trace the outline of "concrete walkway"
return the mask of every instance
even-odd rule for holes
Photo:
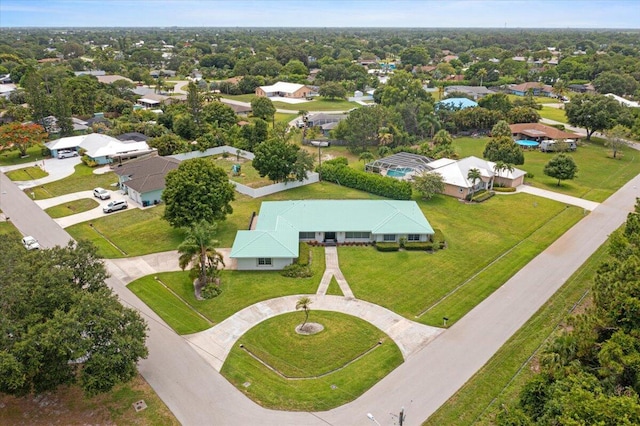
[[[319,295],[325,295],[330,284],[331,278],[335,276],[337,282],[344,296],[349,299],[355,299],[355,298],[344,276],[339,267],[337,247],[325,247],[325,270],[316,294]]]
[[[214,327],[199,333],[185,336],[188,341],[199,354],[212,366],[219,371],[233,346],[240,337],[255,325],[275,316],[296,311],[295,307],[298,300],[302,295],[292,295],[263,301],[243,309]],[[399,347],[405,359],[407,359],[424,347],[445,330],[424,325],[406,319],[380,306],[368,302],[337,296],[322,296],[316,295],[311,297],[313,310],[322,310],[340,312],[368,321],[387,334]]]
[[[516,193],[525,193],[554,200],[562,203],[580,207],[590,211],[594,210],[601,204],[596,202],[591,201],[543,189],[534,187],[529,185],[521,185],[516,188]]]
[[[47,159],[43,159],[28,163],[0,167],[0,172],[4,173],[9,171],[21,169],[29,167],[40,167],[49,175],[40,179],[26,181],[14,182],[21,189],[30,188],[59,180],[60,180],[72,175],[75,171],[75,166],[81,163],[81,159],[78,157],[70,157],[72,158],[60,159],[55,158]]]

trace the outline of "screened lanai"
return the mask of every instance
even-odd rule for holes
[[[402,179],[403,178],[409,178],[416,174],[420,174],[425,171],[430,170],[428,164],[434,160],[421,155],[403,152],[399,152],[390,156],[382,158],[366,164],[365,171]]]

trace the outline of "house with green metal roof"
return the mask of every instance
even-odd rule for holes
[[[281,269],[294,262],[298,255],[300,241],[334,244],[349,242],[398,242],[405,237],[407,241],[424,242],[429,241],[435,232],[415,201],[381,200],[294,200],[286,201],[263,202],[251,230],[238,231],[229,257],[236,260],[238,270]]]

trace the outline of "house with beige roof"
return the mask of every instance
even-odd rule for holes
[[[520,123],[509,125],[513,136],[517,140],[532,140],[537,142],[541,142],[545,140],[573,139],[573,140],[585,137],[585,136],[578,134],[557,129],[557,128],[545,125],[541,123]]]
[[[305,85],[295,83],[283,82],[278,82],[273,85],[257,87],[255,91],[256,96],[263,97],[275,97],[298,98],[305,98],[312,94],[312,89]]]

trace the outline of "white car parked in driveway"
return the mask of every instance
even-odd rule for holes
[[[125,209],[127,209],[128,205],[126,200],[115,200],[110,202],[104,207],[103,208],[103,212],[105,213],[109,213]]]
[[[102,188],[98,187],[93,190],[93,196],[102,200],[105,200],[110,198],[111,197],[109,192],[106,190]]]
[[[24,236],[26,237],[22,238],[22,243],[24,247],[28,250],[36,250],[40,249],[40,247],[39,243],[34,237],[30,236]]]

